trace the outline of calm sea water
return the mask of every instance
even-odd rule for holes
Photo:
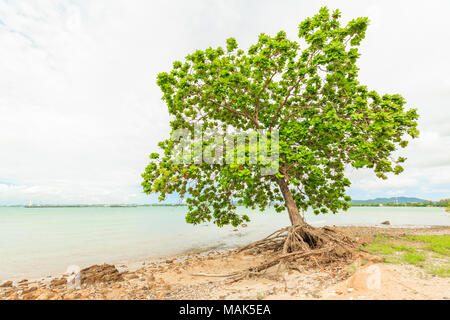
[[[112,263],[131,262],[149,258],[213,248],[223,249],[242,245],[261,238],[282,227],[289,225],[287,214],[268,210],[263,213],[239,208],[239,213],[247,213],[252,219],[247,228],[239,228],[237,232],[233,227],[218,228],[211,224],[193,226],[184,222],[186,207],[91,208],[12,208],[0,207],[0,279],[17,279],[38,277],[65,272],[69,265],[86,266],[97,263]],[[320,215],[306,214],[306,221],[315,226],[330,225],[352,225],[375,226],[386,220],[390,220],[392,227],[410,227],[440,225],[450,225],[450,215],[442,208],[397,208],[375,207],[355,207],[346,212],[335,214]]]

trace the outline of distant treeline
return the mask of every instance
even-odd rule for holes
[[[438,201],[425,201],[421,202],[401,203],[392,202],[382,203],[372,203],[356,204],[352,204],[352,206],[365,207],[389,206],[398,207],[450,207],[450,198],[446,198],[448,199],[442,199]]]
[[[380,206],[401,207],[447,207],[450,212],[450,198],[442,199],[438,201],[433,201],[423,200],[416,202],[405,202],[405,199],[412,199],[410,198],[399,198],[400,201],[392,202],[394,201],[386,201],[385,199],[363,200],[356,200],[351,202],[351,206],[358,207],[376,207]],[[118,207],[122,208],[131,207],[171,207],[188,206],[184,203],[156,203],[154,204],[146,204],[142,205],[130,204],[96,204],[86,205],[82,204],[76,205],[28,205],[23,207],[30,208],[74,208],[97,207]],[[11,206],[12,207],[21,207],[21,205]],[[269,204],[272,205],[273,203]]]
[[[98,204],[86,205],[82,204],[76,205],[50,205],[45,204],[41,205],[26,205],[23,207],[28,208],[88,208],[109,207],[121,207],[119,208],[128,207],[137,207],[137,205],[131,204],[110,204],[112,205],[106,204]],[[17,207],[22,207],[20,206],[14,206]]]
[[[162,206],[165,207],[182,206],[186,206],[188,205],[184,203],[170,204],[163,204],[158,203],[156,204],[152,204],[138,205],[138,207],[158,207]]]

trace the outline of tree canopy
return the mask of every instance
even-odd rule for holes
[[[245,50],[241,49],[234,38],[227,39],[225,48],[221,47],[195,51],[182,61],[174,61],[172,71],[160,73],[157,80],[172,119],[170,123],[172,130],[183,128],[192,129],[195,124],[201,124],[204,129],[245,131],[253,130],[279,133],[279,169],[275,175],[261,175],[262,163],[227,164],[223,163],[176,163],[173,149],[178,142],[170,139],[160,142],[161,154],[153,153],[143,176],[143,189],[147,194],[160,192],[159,199],[164,200],[167,194],[176,193],[185,198],[189,209],[185,220],[193,224],[211,220],[219,226],[230,224],[236,226],[250,218],[236,214],[236,204],[263,210],[272,203],[279,212],[287,209],[293,224],[300,220],[299,210],[313,209],[316,214],[348,209],[350,198],[344,193],[351,183],[343,171],[348,165],[357,168],[371,168],[379,178],[386,179],[389,171],[399,175],[403,170],[401,164],[406,158],[392,158],[393,151],[408,146],[407,136],[418,137],[416,109],[405,110],[406,100],[399,94],[380,94],[359,82],[357,62],[360,56],[359,47],[369,23],[367,18],[356,18],[342,26],[339,10],[331,12],[324,6],[316,15],[301,22],[298,28],[298,41],[290,41],[282,30],[274,36],[260,34],[256,43]]]

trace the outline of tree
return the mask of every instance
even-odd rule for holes
[[[446,207],[450,207],[450,200],[449,198],[445,198],[443,199],[442,199],[436,202],[436,205],[439,206]]]
[[[293,226],[307,226],[299,211],[312,208],[316,214],[346,210],[351,199],[344,193],[350,182],[343,172],[347,165],[357,168],[372,168],[379,178],[386,179],[389,172],[400,174],[403,170],[401,164],[406,158],[392,159],[392,153],[400,147],[404,148],[408,143],[404,136],[418,137],[416,109],[405,110],[406,100],[399,94],[380,94],[359,83],[357,61],[360,56],[358,48],[365,35],[368,24],[368,18],[357,18],[342,26],[340,21],[341,13],[337,10],[331,13],[325,6],[316,15],[301,22],[298,29],[299,42],[289,40],[283,30],[274,36],[260,34],[257,42],[245,51],[239,48],[235,38],[227,39],[225,49],[221,47],[198,50],[181,61],[174,62],[172,71],[158,74],[157,82],[163,93],[163,98],[173,119],[170,123],[172,130],[183,128],[192,129],[195,123],[222,132],[228,130],[264,130],[271,134],[277,130],[279,134],[279,168],[277,174],[266,176],[261,174],[263,163],[249,164],[185,164],[175,163],[173,150],[178,143],[170,139],[160,142],[162,154],[151,154],[152,160],[143,174],[143,189],[148,194],[160,191],[159,199],[164,200],[167,194],[175,192],[187,198],[188,210],[186,221],[194,224],[211,220],[219,226],[230,224],[236,226],[250,218],[236,214],[236,203],[262,210],[272,203],[279,212],[287,210]],[[250,153],[246,150],[247,160]]]

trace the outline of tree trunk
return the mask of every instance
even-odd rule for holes
[[[301,225],[306,224],[306,223],[300,214],[297,206],[290,191],[287,182],[283,179],[285,178],[281,178],[277,180],[277,181],[284,198],[288,212],[290,220],[292,225]]]

